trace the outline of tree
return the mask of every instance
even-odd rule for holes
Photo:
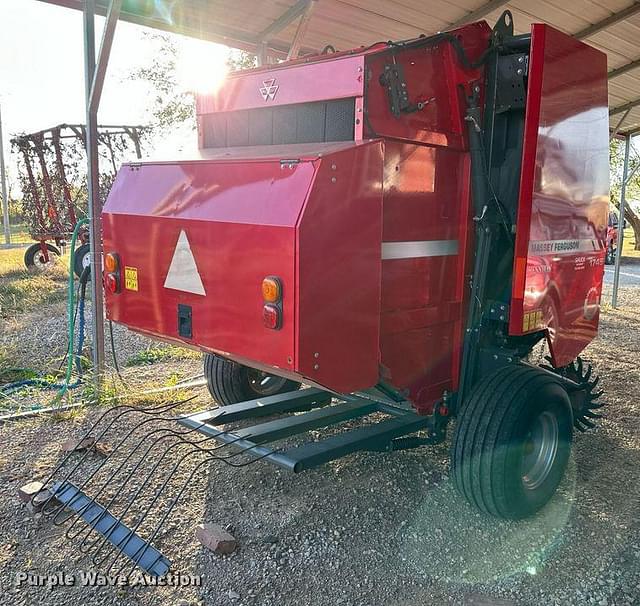
[[[610,200],[612,205],[619,209],[620,203],[623,173],[624,157],[624,143],[621,139],[614,138],[610,143],[610,172],[611,176],[610,185]],[[636,153],[630,154],[628,174],[633,174],[626,188],[626,200],[640,199],[640,168],[636,169],[640,164],[640,156]],[[632,227],[634,232],[635,240],[635,250],[640,250],[640,218],[628,203],[625,206],[625,218]],[[635,173],[633,171],[637,169]]]
[[[179,49],[174,38],[166,34],[145,34],[158,48],[152,63],[137,69],[130,73],[131,78],[143,81],[149,85],[155,95],[152,112],[156,127],[163,129],[185,126],[195,129],[196,125],[195,112],[195,97],[193,92],[180,89],[178,73]],[[256,67],[256,57],[244,51],[233,49],[229,49],[227,60],[227,65],[231,71]]]

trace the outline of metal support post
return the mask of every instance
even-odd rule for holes
[[[92,276],[91,287],[93,307],[92,335],[93,339],[93,359],[96,387],[100,389],[104,366],[104,307],[101,277],[102,255],[101,228],[100,224],[101,204],[99,193],[99,174],[97,116],[116,25],[119,17],[122,0],[111,0],[108,11],[97,62],[95,55],[95,0],[84,0],[84,31],[86,110],[86,148],[88,163],[87,169],[89,233]]]
[[[621,191],[618,226],[618,236],[617,240],[612,297],[612,307],[617,309],[617,301],[619,282],[620,263],[624,241],[624,219],[626,200],[626,189],[629,178],[629,161],[631,142],[631,135],[625,135],[625,150]]]
[[[9,204],[6,180],[6,170],[4,158],[4,144],[2,126],[1,108],[0,111],[0,178],[2,190],[3,210],[3,222],[5,243],[10,245],[11,241],[9,219]]]

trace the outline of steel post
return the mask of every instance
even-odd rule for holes
[[[0,109],[0,178],[2,190],[3,210],[3,222],[5,243],[10,245],[11,241],[9,219],[9,205],[6,180],[6,170],[4,158],[4,145],[2,125],[1,107]]]
[[[629,161],[631,142],[631,135],[626,135],[625,140],[625,150],[622,181],[618,225],[618,236],[617,240],[612,297],[612,307],[617,309],[617,300],[619,284],[619,278],[620,264],[624,240],[624,217],[626,201],[626,189],[629,178]]]
[[[121,0],[111,0],[108,11],[97,62],[95,47],[95,0],[84,0],[84,37],[86,104],[86,148],[88,164],[87,169],[89,233],[92,274],[91,288],[93,307],[92,333],[93,341],[93,363],[95,375],[96,387],[100,388],[104,365],[104,305],[101,278],[102,250],[100,218],[102,205],[99,194],[99,175],[97,115],[116,25],[120,12]]]

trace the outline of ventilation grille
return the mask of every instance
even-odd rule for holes
[[[322,142],[343,141],[354,140],[355,100],[350,98],[323,102],[318,102],[209,114],[202,116],[203,142],[204,148],[212,148]]]

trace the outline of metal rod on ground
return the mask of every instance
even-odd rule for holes
[[[629,178],[629,161],[631,142],[631,135],[626,135],[625,140],[625,150],[619,212],[618,229],[618,237],[616,251],[612,297],[612,307],[617,309],[617,299],[619,283],[619,278],[620,264],[624,240],[624,217],[626,201],[626,188]]]
[[[2,189],[3,211],[3,222],[5,243],[10,245],[11,241],[9,219],[9,205],[6,180],[6,171],[4,157],[4,144],[2,126],[1,106],[0,108],[0,178]]]
[[[95,269],[92,273],[91,287],[93,308],[92,328],[93,346],[93,359],[96,387],[100,390],[105,361],[104,346],[104,311],[102,285],[100,280],[102,259],[101,231],[100,224],[101,203],[99,193],[99,170],[97,124],[97,117],[103,85],[116,26],[120,11],[122,0],[111,0],[108,11],[97,62],[95,55],[95,0],[84,0],[84,42],[85,64],[86,110],[86,148],[88,164],[88,207],[91,265]]]

